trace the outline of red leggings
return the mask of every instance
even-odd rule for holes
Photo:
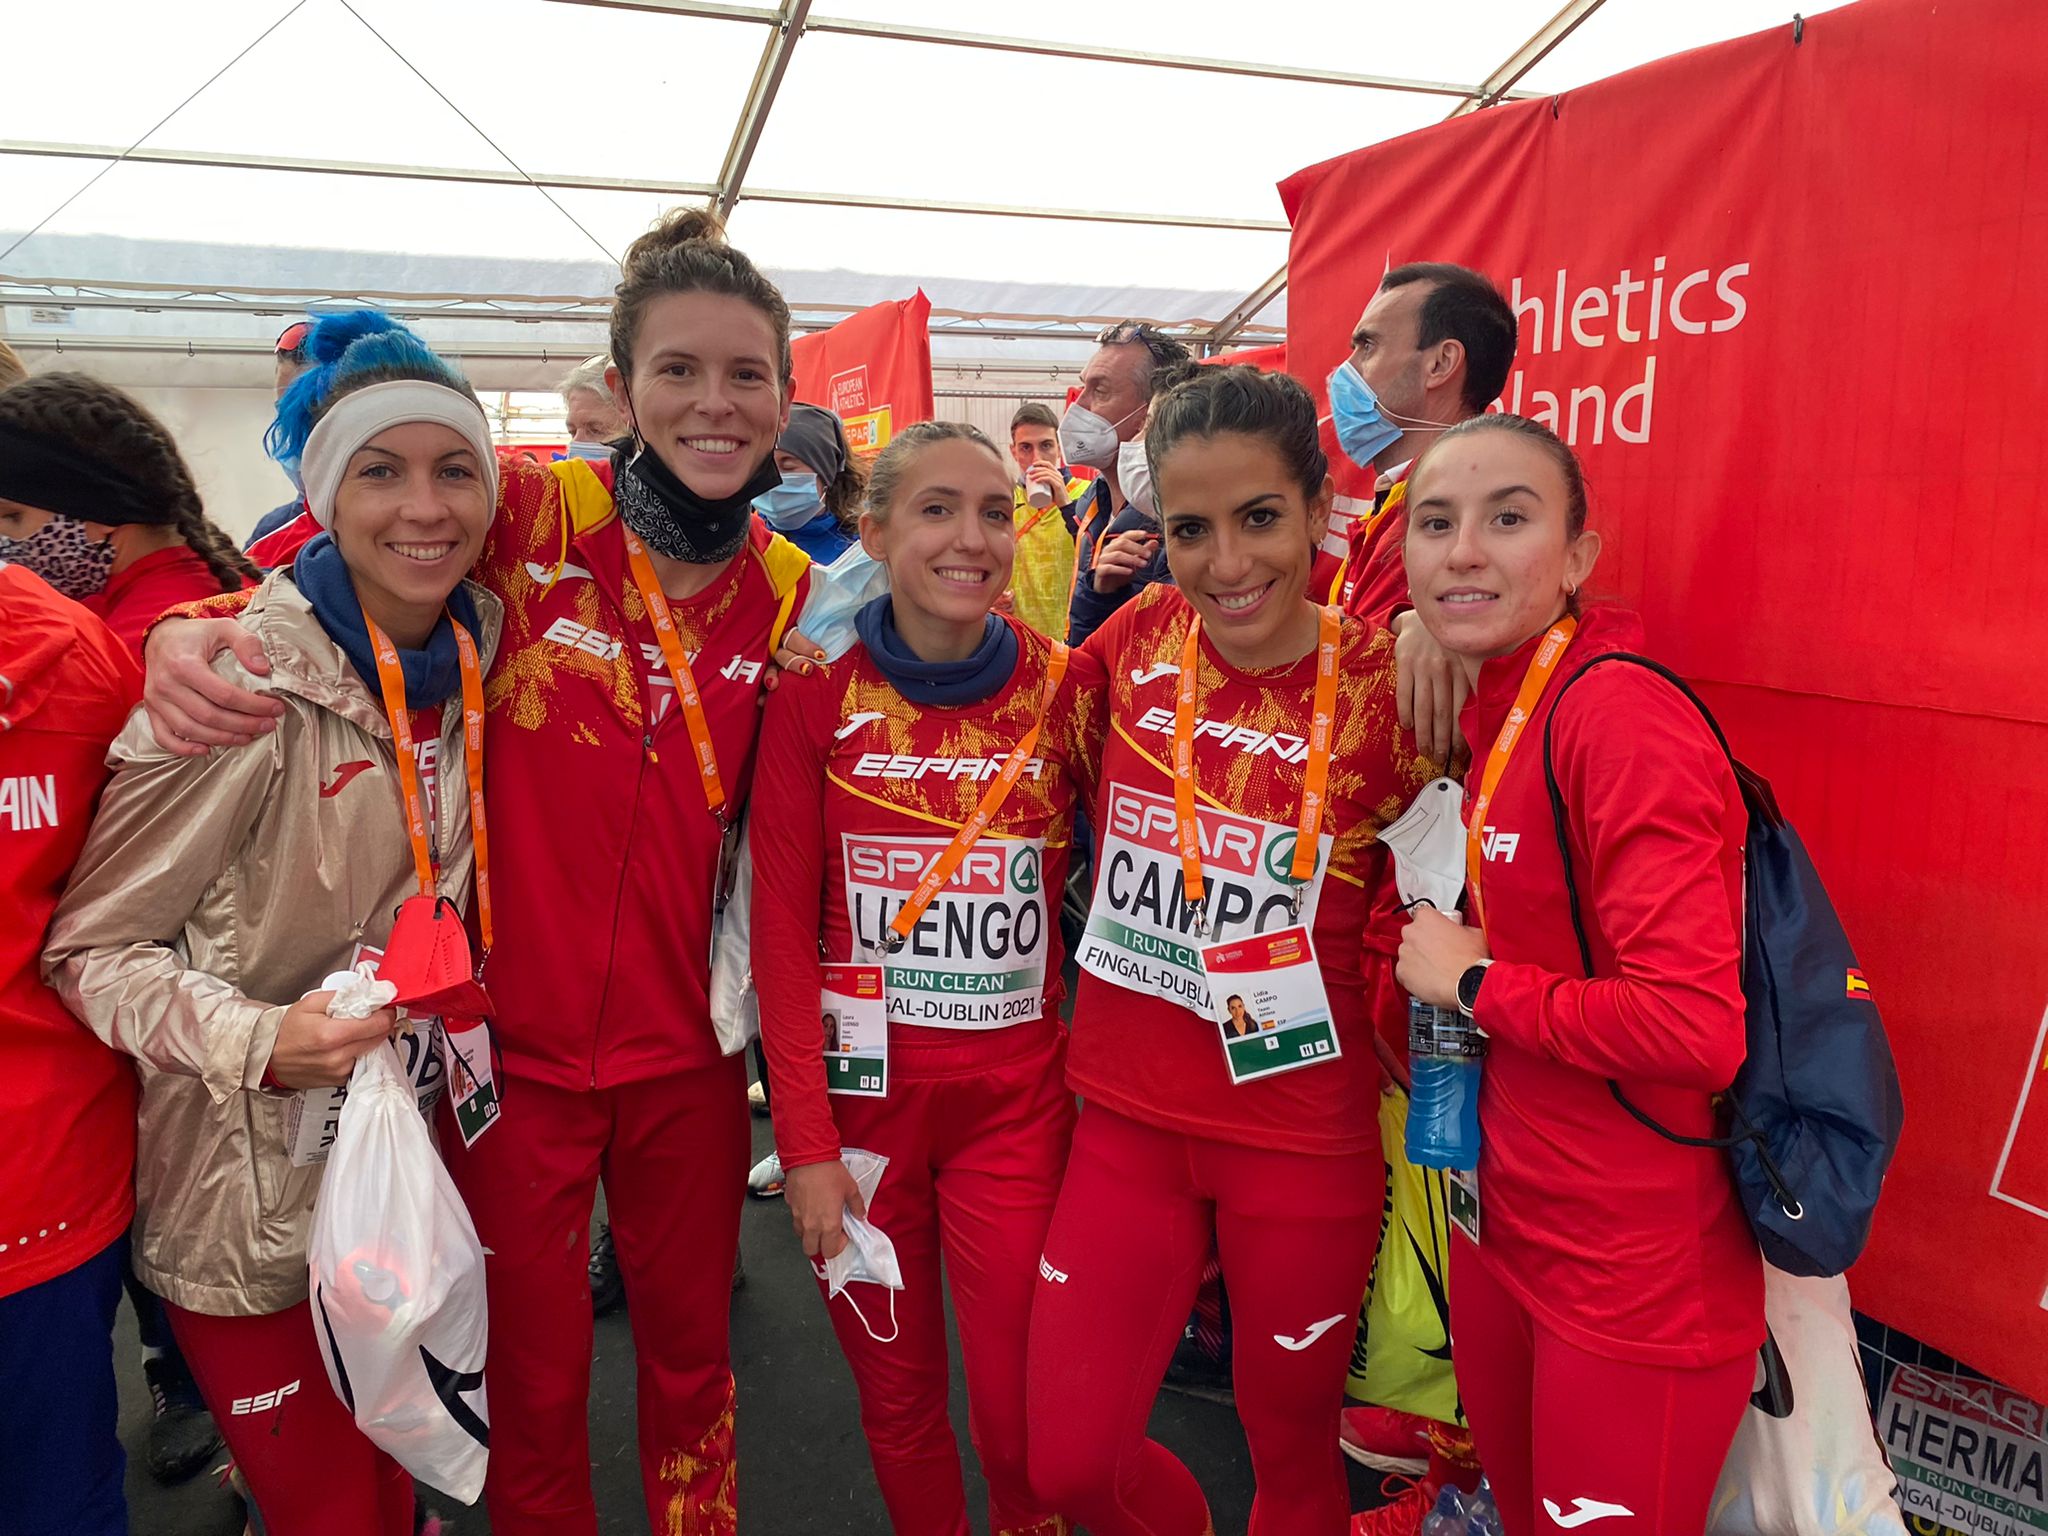
[[[728,1319],[750,1138],[743,1057],[714,1066],[606,1090],[570,1091],[522,1078],[508,1084],[502,1120],[466,1152],[451,1125],[443,1129],[444,1153],[484,1245],[491,1320],[487,1383],[493,1414],[486,1502],[495,1536],[596,1536],[587,1418],[593,1331],[587,1268],[588,1228],[600,1174],[630,1311],[637,1363],[638,1450],[651,1529],[717,1536],[734,1531],[736,1476]]]
[[[1376,1245],[1385,1169],[1377,1148],[1327,1157],[1285,1153],[1161,1130],[1089,1103],[1081,1116],[1042,1263],[1031,1323],[1028,1394],[1032,1483],[1041,1499],[1099,1536],[1200,1536],[1211,1528],[1206,1501],[1191,1471],[1144,1433],[1154,1398],[1186,1321],[1212,1240],[1219,1254],[1234,1323],[1234,1387],[1257,1483],[1249,1536],[1343,1536],[1350,1522],[1347,1483],[1335,1433],[1356,1313]]]
[[[414,1508],[413,1482],[400,1466],[363,1435],[330,1384],[316,1341],[309,1304],[303,1301],[285,1311],[261,1316],[215,1317],[164,1304],[172,1330],[270,1536],[412,1536]]]
[[[1585,1527],[1601,1536],[1623,1536],[1633,1531],[1668,1536],[1698,1536],[1706,1527],[1712,1495],[1755,1378],[1754,1355],[1703,1368],[1644,1365],[1593,1355],[1560,1338],[1492,1277],[1468,1238],[1452,1238],[1451,1299],[1458,1383],[1481,1461],[1495,1491],[1506,1536],[1530,1536]]]
[[[1051,1023],[957,1037],[894,1055],[886,1099],[834,1098],[842,1145],[889,1157],[868,1215],[894,1244],[905,1286],[894,1297],[895,1336],[885,1345],[869,1334],[890,1338],[890,1292],[858,1281],[827,1308],[859,1389],[863,1428],[896,1536],[969,1536],[960,1458],[948,1414],[949,1377],[941,1265],[954,1303],[967,1387],[970,1434],[988,1486],[991,1536],[1056,1536],[1067,1528],[1033,1499],[1028,1482],[1025,1403],[1026,1336],[1039,1260],[1073,1129],[1073,1102],[1063,1083],[1064,1035]]]

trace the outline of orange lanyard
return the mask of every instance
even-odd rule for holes
[[[976,809],[928,869],[889,925],[894,941],[885,945],[885,952],[893,954],[906,940],[937,894],[957,870],[961,862],[986,830],[1032,757],[1040,732],[1068,665],[1069,647],[1063,642],[1054,641],[1038,717],[1010,753],[1001,770],[984,793]]]
[[[701,776],[707,808],[723,827],[727,822],[726,797],[703,704],[666,597],[661,590],[644,547],[631,530],[623,530],[630,569],[649,616],[677,694]],[[651,745],[652,729],[650,724],[648,740]]]
[[[1298,832],[1289,878],[1298,886],[1304,885],[1315,873],[1331,751],[1337,670],[1341,644],[1341,611],[1333,605],[1320,608],[1316,677]],[[1206,933],[1205,890],[1196,807],[1193,738],[1197,702],[1200,619],[1192,619],[1183,648],[1176,702],[1173,777],[1185,898],[1198,912],[1198,931]]]
[[[437,893],[432,852],[428,839],[427,812],[416,760],[402,670],[397,648],[368,614],[363,615],[376,662],[384,709],[394,738],[402,798],[420,893],[432,899]],[[484,959],[494,944],[488,873],[488,836],[483,794],[483,748],[484,702],[479,654],[470,633],[449,615],[458,649],[464,714],[465,774],[469,796],[478,919]]]
[[[1523,734],[1536,705],[1576,631],[1576,619],[1568,613],[1550,629],[1532,657],[1518,693],[1484,765],[1477,797],[1472,803],[1468,820],[1466,857],[1469,887],[1474,911],[1484,929],[1484,915],[1480,897],[1484,831],[1490,803],[1514,749]]]

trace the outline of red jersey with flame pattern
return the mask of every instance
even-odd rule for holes
[[[1344,621],[1319,869],[1295,917],[1289,879],[1302,797],[1316,670],[1314,650],[1289,667],[1249,673],[1232,668],[1202,636],[1194,734],[1194,767],[1212,942],[1303,924],[1309,926],[1341,1051],[1328,1061],[1233,1086],[1218,1028],[1205,1011],[1193,914],[1183,898],[1171,765],[1181,655],[1194,610],[1178,590],[1161,583],[1124,606],[1089,640],[1084,656],[1106,671],[1107,729],[1094,804],[1096,874],[1088,927],[1075,956],[1082,969],[1069,1052],[1069,1082],[1085,1097],[1147,1124],[1209,1138],[1294,1152],[1332,1154],[1377,1147],[1378,1061],[1374,1029],[1391,1030],[1405,1013],[1391,974],[1399,927],[1379,831],[1400,815],[1431,773],[1396,720],[1392,637],[1352,617]]]
[[[863,645],[809,677],[786,675],[767,704],[750,839],[754,870],[752,942],[764,1044],[773,1081],[776,1141],[786,1168],[830,1160],[840,1154],[822,1063],[819,960],[875,963],[890,922],[1042,713],[1051,643],[1019,621],[1009,620],[1019,651],[1010,679],[988,700],[957,707],[912,704],[889,682]],[[960,1031],[1001,1032],[1057,1019],[1063,992],[1059,914],[1082,775],[1097,756],[1100,689],[1071,664],[1043,720],[1033,754],[991,823],[886,965],[892,1074],[915,1076],[918,1050],[957,1043]]]
[[[547,466],[501,457],[500,508],[477,575],[505,603],[505,627],[486,692],[488,804],[496,944],[485,973],[511,1072],[567,1088],[607,1088],[714,1062],[720,1054],[708,1010],[711,892],[721,839],[659,643],[628,566],[622,525],[600,480],[582,460]],[[744,549],[703,592],[669,605],[700,693],[725,791],[736,813],[750,787],[771,640],[794,615],[808,586],[807,560],[756,518]]]

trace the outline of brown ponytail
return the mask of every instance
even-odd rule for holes
[[[610,328],[612,359],[630,379],[636,342],[648,303],[664,294],[702,292],[735,296],[753,305],[768,318],[776,338],[778,371],[785,390],[793,377],[790,310],[781,293],[744,253],[726,244],[723,222],[709,209],[692,207],[671,211],[631,244],[623,261]]]
[[[66,443],[98,461],[169,508],[171,515],[163,520],[204,561],[224,592],[240,590],[246,580],[258,580],[262,573],[206,515],[198,491],[168,429],[142,405],[123,392],[81,373],[60,371],[35,376],[0,393],[0,418]]]

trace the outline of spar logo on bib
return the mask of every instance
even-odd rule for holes
[[[911,930],[902,947],[884,959],[886,1003],[889,1021],[947,1028],[988,1029],[1036,1018],[1042,1010],[1048,946],[1048,919],[1043,897],[1043,841],[986,837],[970,850]],[[857,956],[882,955],[895,917],[950,839],[844,835],[846,909]]]
[[[1109,788],[1097,860],[1098,873],[1085,934],[1075,956],[1081,968],[1123,987],[1166,995],[1197,1012],[1209,1012],[1208,992],[1198,945],[1279,930],[1298,923],[1311,927],[1331,838],[1319,840],[1316,875],[1301,889],[1290,878],[1298,830],[1221,809],[1198,807],[1198,834],[1207,896],[1208,940],[1196,935],[1196,914],[1186,901],[1176,811],[1171,797],[1113,783]]]

